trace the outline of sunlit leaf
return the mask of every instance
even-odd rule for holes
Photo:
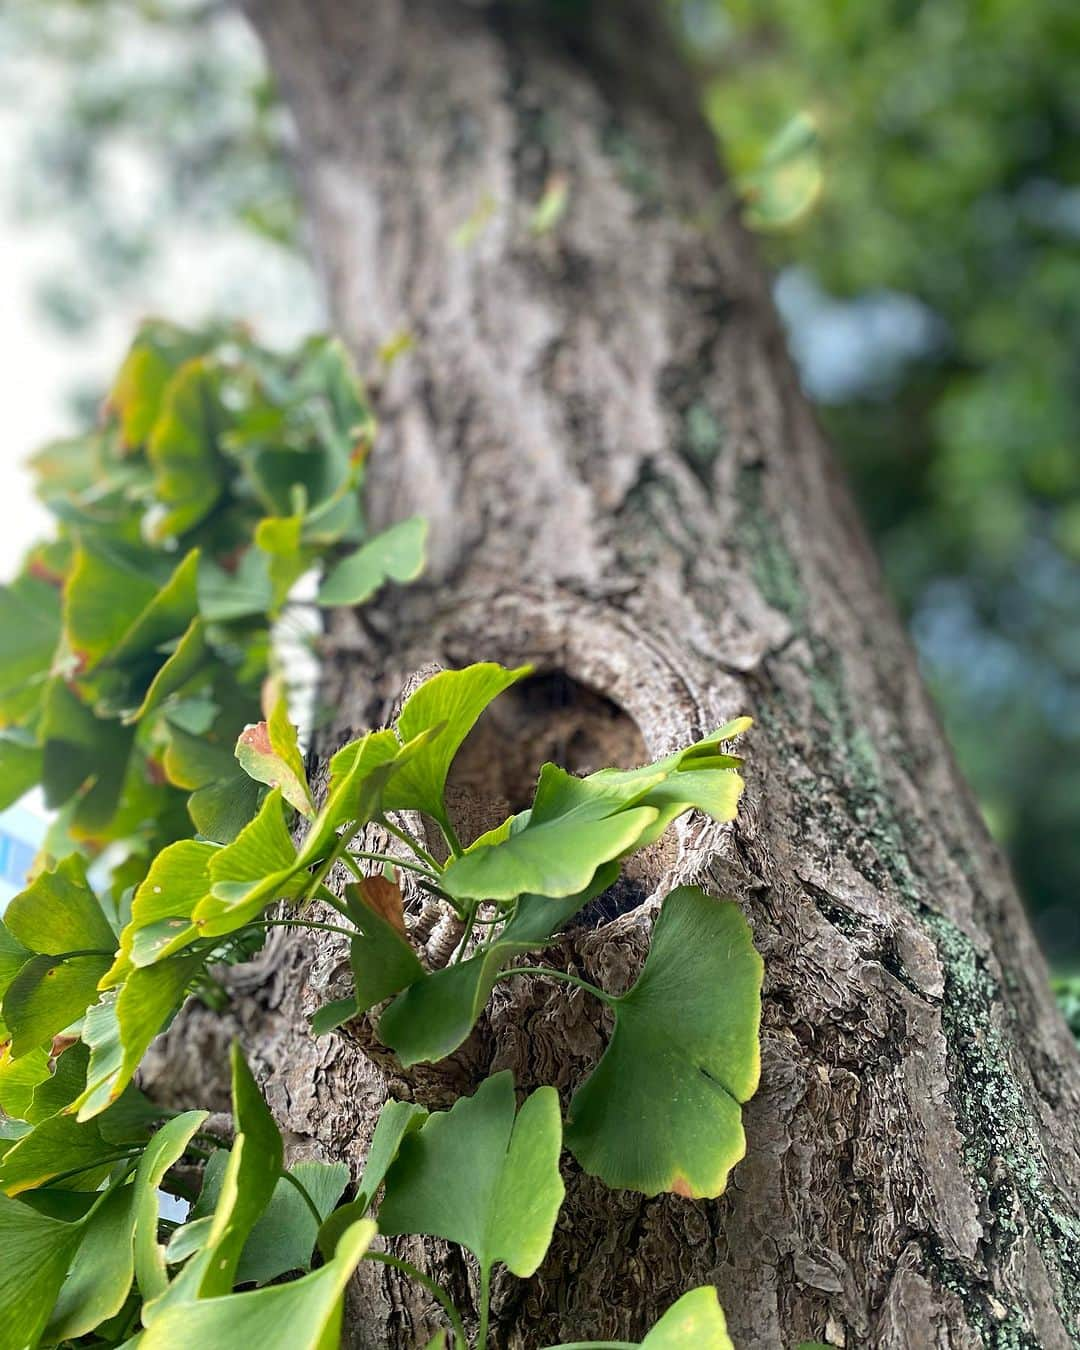
[[[314,817],[315,810],[298,744],[297,730],[290,720],[284,689],[279,685],[267,720],[246,727],[237,741],[235,755],[244,771],[254,780],[280,789],[286,801],[306,817]]]
[[[642,1350],[736,1350],[727,1332],[726,1321],[715,1290],[711,1287],[702,1287],[687,1292],[663,1315],[641,1343]]]
[[[442,671],[421,685],[404,704],[396,724],[399,737],[406,742],[435,728],[442,728],[396,777],[384,796],[384,809],[414,809],[424,811],[437,820],[445,820],[444,791],[449,769],[458,750],[486,707],[503,691],[530,673],[530,666],[508,669],[494,663],[478,663],[459,671]]]
[[[614,1001],[616,1022],[611,1041],[595,1071],[573,1097],[568,1116],[566,1143],[585,1171],[597,1175],[607,1184],[653,1195],[666,1190],[692,1198],[718,1196],[725,1188],[729,1172],[746,1151],[740,1107],[757,1089],[760,1062],[758,1043],[762,965],[741,912],[733,902],[714,900],[696,887],[680,887],[665,899],[643,971],[629,992]]]
[[[166,1122],[153,1136],[139,1160],[135,1176],[136,1198],[134,1208],[133,1247],[133,1270],[142,1297],[148,1301],[160,1296],[167,1284],[167,1274],[163,1250],[158,1241],[158,1190],[167,1172],[183,1155],[192,1137],[206,1119],[205,1111],[190,1111],[177,1116]]]
[[[257,815],[240,832],[232,843],[216,851],[210,861],[211,893],[200,900],[193,911],[193,921],[201,936],[215,936],[234,931],[257,916],[271,900],[296,894],[304,885],[305,877],[285,821],[280,790],[275,788],[266,798]]]
[[[324,606],[358,605],[367,602],[388,580],[403,583],[415,580],[424,568],[427,521],[421,517],[412,517],[391,527],[364,544],[333,567],[321,585],[318,594],[318,602]]]
[[[55,955],[88,950],[110,952],[115,948],[116,938],[87,879],[84,861],[75,854],[60,861],[53,869],[40,873],[30,885],[11,900],[4,915],[4,926],[14,938],[35,953]]]
[[[472,1097],[460,1099],[448,1112],[432,1113],[420,1129],[406,1135],[387,1175],[385,1195],[379,1210],[380,1229],[388,1234],[419,1233],[442,1237],[467,1247],[476,1256],[483,1272],[498,1262],[523,1278],[535,1272],[546,1252],[565,1190],[558,1169],[562,1133],[558,1098],[554,1088],[542,1087],[527,1098],[516,1118],[513,1076],[506,1070],[485,1080]]]

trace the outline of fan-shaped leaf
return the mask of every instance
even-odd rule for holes
[[[759,1071],[758,1034],[762,961],[753,948],[750,931],[737,905],[712,899],[696,887],[681,887],[667,897],[654,930],[651,948],[641,975],[628,993],[614,1000],[617,1026],[599,1065],[572,1100],[567,1124],[567,1145],[585,1171],[599,1176],[609,1185],[655,1194],[665,1190],[692,1197],[717,1197],[725,1187],[729,1171],[746,1151],[740,1107],[756,1090]]]
[[[558,1167],[562,1126],[555,1089],[542,1086],[527,1099],[515,1119],[513,1075],[505,1071],[485,1080],[472,1097],[460,1099],[448,1112],[433,1113],[418,1131],[407,1134],[387,1175],[385,1195],[378,1214],[381,1230],[390,1234],[419,1233],[439,1236],[469,1248],[485,1272],[498,1261],[518,1276],[530,1276],[546,1254],[564,1191]]]

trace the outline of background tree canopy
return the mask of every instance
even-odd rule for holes
[[[701,69],[706,107],[732,169],[740,208],[778,272],[777,293],[802,376],[853,479],[898,602],[909,621],[952,742],[995,833],[1009,851],[1051,956],[1065,968],[1080,962],[1080,829],[1080,381],[1080,10],[1065,0],[906,0],[873,6],[844,0],[682,0],[673,7]],[[84,346],[121,304],[144,298],[149,275],[168,275],[169,240],[180,230],[214,239],[258,236],[251,253],[223,251],[215,282],[199,294],[205,311],[237,310],[260,326],[293,309],[306,327],[320,304],[298,232],[294,190],[287,169],[289,132],[241,19],[219,4],[185,0],[9,0],[0,17],[5,103],[24,100],[4,190],[6,212],[29,225],[62,221],[79,251],[39,280],[38,294],[46,320]]]

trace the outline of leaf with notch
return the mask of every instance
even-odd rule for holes
[[[406,1136],[386,1177],[386,1192],[379,1210],[380,1231],[390,1234],[418,1233],[442,1237],[472,1250],[485,1273],[498,1261],[521,1278],[535,1273],[547,1250],[564,1193],[558,1166],[562,1135],[558,1098],[553,1087],[541,1087],[527,1099],[516,1116],[513,1076],[506,1070],[485,1080],[472,1097],[459,1099],[449,1112],[432,1113],[420,1129]]]
[[[567,1145],[585,1171],[601,1178],[607,1185],[656,1194],[665,1190],[696,1199],[722,1194],[730,1171],[746,1151],[740,1108],[757,1089],[760,1063],[758,1036],[762,966],[745,919],[735,902],[714,900],[698,888],[686,886],[673,891],[664,902],[642,973],[629,992],[613,1001],[617,1021],[610,1044],[593,1073],[573,1098],[568,1116]]]
[[[153,1136],[139,1159],[134,1180],[135,1196],[133,1219],[133,1270],[143,1299],[149,1301],[163,1292],[168,1283],[163,1250],[158,1242],[158,1221],[159,1213],[158,1190],[167,1172],[183,1155],[190,1141],[207,1117],[206,1111],[188,1111],[167,1121]]]
[[[355,991],[353,998],[334,1002],[318,1010],[312,1019],[312,1029],[316,1035],[324,1034],[425,977],[424,969],[407,939],[394,923],[372,907],[363,882],[344,887],[344,897],[349,917],[359,930],[358,936],[351,940],[350,961],[353,972]]]
[[[164,1027],[184,998],[190,984],[205,963],[206,954],[197,952],[174,957],[130,972],[116,995],[109,994],[87,1012],[82,1034],[91,1051],[86,1088],[73,1105],[80,1121],[89,1120],[115,1102],[130,1082],[152,1040]]]

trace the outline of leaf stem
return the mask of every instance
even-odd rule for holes
[[[283,919],[260,920],[250,925],[252,927],[266,928],[284,926],[300,927],[316,931],[323,931],[338,934],[353,939],[361,935],[357,929],[347,929],[338,925],[300,919]]]
[[[482,1265],[480,1271],[479,1310],[479,1327],[477,1337],[477,1350],[487,1350],[488,1331],[490,1307],[490,1266]]]
[[[349,859],[361,859],[386,863],[412,871],[416,872],[434,881],[438,880],[439,873],[424,865],[392,855],[378,852],[355,851],[343,853],[342,859],[349,866]],[[359,879],[364,879],[362,874],[355,872]]]
[[[392,835],[402,842],[423,862],[437,875],[441,873],[443,869],[434,858],[407,829],[393,824],[387,817],[381,817],[378,823]]]
[[[618,998],[577,976],[554,968],[534,966],[517,966],[503,971],[495,977],[497,982],[521,974],[541,976],[564,981],[580,987],[604,1002],[613,1005],[619,1002]]]
[[[364,1260],[373,1260],[396,1268],[414,1279],[436,1298],[446,1313],[453,1328],[457,1350],[468,1350],[462,1320],[456,1306],[445,1290],[433,1280],[408,1261],[385,1252],[368,1251],[364,1255]]]

